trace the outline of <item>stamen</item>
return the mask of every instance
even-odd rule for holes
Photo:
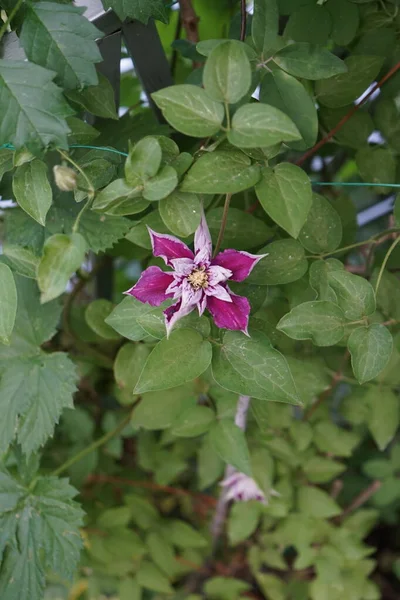
[[[208,274],[205,267],[203,266],[193,270],[187,278],[187,280],[190,284],[194,290],[198,290],[202,288],[208,288]]]

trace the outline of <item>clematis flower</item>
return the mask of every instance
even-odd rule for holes
[[[170,235],[160,234],[148,228],[152,243],[153,255],[162,258],[172,270],[166,272],[155,266],[148,267],[142,274],[138,282],[126,293],[145,303],[158,307],[169,298],[177,301],[164,311],[166,327],[168,335],[177,321],[197,308],[201,316],[206,309],[211,313],[216,325],[220,328],[242,331],[247,334],[250,306],[248,299],[233,293],[228,286],[229,281],[241,282],[248,277],[254,267],[264,255],[253,255],[247,252],[230,249],[223,251],[212,259],[212,245],[211,238],[204,214],[195,234],[194,252],[180,240]]]
[[[267,497],[252,478],[238,471],[234,470],[234,472],[230,474],[224,479],[220,485],[226,489],[226,500],[245,501],[256,500],[266,505],[267,505],[270,497],[280,495],[277,491],[271,488]]]

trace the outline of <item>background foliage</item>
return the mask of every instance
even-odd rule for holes
[[[28,60],[0,59],[0,174],[1,178],[0,347],[0,596],[2,600],[92,600],[108,597],[123,600],[265,598],[269,600],[367,600],[398,598],[400,587],[399,503],[400,267],[400,204],[392,202],[400,164],[399,98],[400,10],[396,0],[255,0],[245,19],[243,2],[200,0],[169,5],[163,0],[103,0],[121,19],[154,20],[177,83],[152,95],[165,120],[157,123],[133,69],[121,76],[121,105],[128,109],[119,117],[110,82],[95,69],[102,60],[97,44],[101,34],[70,1],[0,0],[3,22],[0,38],[16,35]],[[123,295],[147,265],[165,266],[152,256],[147,227],[192,241],[204,206],[214,244],[265,255],[245,282],[231,287],[251,301],[250,335],[219,331],[206,316],[188,315],[167,340],[162,311]],[[240,502],[232,504],[224,532],[211,524],[226,464],[252,477],[270,502]],[[234,424],[238,394],[251,397],[246,433]],[[371,205],[379,218],[364,224]],[[360,183],[355,187],[334,187],[335,183]]]

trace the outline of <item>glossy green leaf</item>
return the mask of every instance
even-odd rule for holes
[[[219,131],[224,118],[224,110],[223,105],[211,99],[204,90],[194,85],[184,84],[165,88],[152,94],[153,99],[162,112],[166,120],[177,130],[187,135],[195,137],[204,137],[213,135]]]
[[[5,149],[1,149],[0,152],[0,182],[3,177],[5,173],[12,170],[14,165],[13,164],[13,160],[14,152],[13,150]]]
[[[117,120],[118,116],[116,110],[114,94],[113,88],[109,80],[102,74],[98,72],[98,77],[99,81],[98,85],[92,85],[80,91],[69,90],[66,94],[69,99],[81,106],[90,113],[96,116],[104,118]]]
[[[23,276],[36,279],[36,275],[39,259],[32,251],[26,248],[16,245],[4,243],[3,246],[3,253],[7,258],[12,269]]]
[[[268,73],[263,78],[260,89],[260,101],[273,106],[288,115],[299,131],[304,141],[296,141],[289,144],[297,149],[304,149],[314,145],[318,132],[318,116],[314,102],[302,83],[295,78],[281,70],[275,70],[274,72]]]
[[[187,192],[211,194],[226,193],[236,193],[254,186],[260,178],[260,168],[256,165],[251,165],[251,160],[241,152],[237,151],[215,151],[215,152],[203,154],[193,165],[184,178],[180,187],[181,190]]]
[[[235,208],[230,208],[228,213],[223,241],[221,247],[223,249],[230,248],[234,248],[238,250],[246,250],[251,248],[260,246],[273,236],[272,230],[262,221],[252,215]],[[216,243],[220,231],[223,212],[223,207],[213,209],[207,213],[207,221],[210,231],[213,243]]]
[[[289,367],[283,355],[272,347],[268,339],[262,332],[252,331],[250,338],[241,333],[229,331],[224,334],[222,346],[214,347],[212,367],[213,376],[217,383],[226,389],[239,394],[247,395],[264,400],[269,400],[294,404],[300,404],[300,402]]]
[[[133,412],[131,422],[134,427],[142,427],[149,430],[161,430],[169,428],[175,423],[184,410],[195,405],[196,399],[191,385],[183,385],[178,387],[167,390],[151,392],[145,393],[140,402]]]
[[[289,163],[280,163],[273,169],[269,168],[265,168],[261,179],[256,187],[256,194],[262,206],[269,216],[281,227],[293,237],[297,238],[302,228],[305,223],[312,204],[312,193],[310,180],[304,171],[298,167]]]
[[[372,285],[365,279],[359,276],[353,274],[345,270],[333,270],[328,273],[328,282],[336,294],[338,304],[341,308],[346,318],[350,320],[356,320],[372,314],[376,308],[375,295]]]
[[[210,441],[215,451],[224,462],[234,467],[239,471],[247,475],[251,476],[251,472],[250,457],[244,432],[229,418],[225,418],[219,420],[210,427],[209,434]]]
[[[137,383],[146,361],[150,352],[150,348],[145,344],[133,344],[129,343],[123,345],[118,352],[114,364],[114,375],[117,386],[121,391],[120,402],[132,403],[133,399],[133,390]]]
[[[254,5],[254,9],[251,33],[254,46],[262,58],[275,46],[278,37],[279,21],[279,14],[276,0],[255,0]]]
[[[99,30],[83,16],[84,8],[64,4],[60,5],[54,2],[40,2],[27,5],[19,38],[27,56],[30,61],[57,73],[56,81],[65,89],[74,89],[86,86],[96,85],[98,80],[94,63],[101,62],[102,58],[96,42],[101,35]]]
[[[324,300],[337,303],[337,298],[336,293],[330,285],[328,276],[330,271],[343,270],[344,268],[343,263],[336,259],[329,259],[325,260],[321,260],[315,261],[311,264],[309,274],[309,279],[311,287],[317,292],[319,300]]]
[[[210,364],[212,351],[210,342],[204,341],[199,333],[191,329],[182,328],[172,332],[169,338],[165,338],[158,343],[151,353],[145,365],[138,383],[135,389],[135,393],[140,393],[171,388],[192,380],[202,374]]]
[[[336,56],[327,50],[321,47],[303,42],[299,42],[286,46],[275,54],[273,59],[276,64],[289,74],[305,79],[316,80],[326,79],[347,72],[346,64]]]
[[[229,40],[221,43],[212,50],[205,65],[203,73],[203,85],[209,97],[216,101],[228,104],[236,104],[242,97],[246,95],[250,87],[252,77],[250,63],[243,44],[234,40]]]
[[[142,0],[102,0],[102,3],[105,9],[111,8],[119,17],[123,21],[128,18],[137,20],[147,25],[149,19],[153,18],[161,21],[164,23],[168,23],[168,16],[167,7],[163,0],[152,0],[150,3]]]
[[[7,345],[10,343],[10,339],[14,326],[16,316],[17,304],[17,291],[13,275],[10,269],[7,265],[0,263],[0,284],[2,291],[0,299],[0,342]]]
[[[129,202],[130,212],[124,214],[134,214],[143,211],[149,205],[148,201],[143,199],[140,192],[137,187],[133,187],[127,184],[124,179],[115,179],[97,194],[93,203],[93,210],[108,212],[108,211],[117,210]]]
[[[311,208],[308,214],[307,219],[302,228],[298,237],[301,244],[309,251],[316,254],[331,252],[340,246],[342,238],[342,223],[338,214],[330,203],[323,196],[314,193]]]
[[[113,329],[126,338],[133,341],[139,341],[146,337],[147,333],[138,322],[139,315],[145,314],[153,310],[153,307],[147,304],[141,302],[132,297],[126,297],[119,303],[105,320]]]
[[[322,46],[326,45],[332,28],[332,22],[330,14],[324,5],[310,4],[299,8],[290,15],[284,34],[286,39],[290,39],[299,42],[307,42]]]
[[[180,237],[186,237],[195,232],[200,223],[201,215],[201,204],[198,196],[194,194],[182,192],[180,190],[176,190],[167,197],[161,200],[159,205],[159,209],[162,220],[171,232]]]
[[[47,165],[39,159],[35,159],[22,165],[16,169],[13,179],[13,192],[20,207],[41,225],[45,225],[46,215],[52,203],[52,190],[47,175]]]
[[[301,135],[291,119],[283,112],[273,106],[261,103],[253,103],[241,106],[235,113],[232,120],[231,128],[228,132],[228,139],[232,144],[241,148],[268,147],[284,141],[287,142],[300,139]]]
[[[354,330],[351,334],[348,340],[348,346],[351,356],[353,371],[360,385],[376,377],[387,365],[392,353],[393,345],[393,340],[389,331],[385,326],[376,323],[365,327],[361,327]]]
[[[331,36],[335,43],[341,46],[348,45],[354,38],[358,30],[360,18],[358,7],[348,0],[328,0],[326,7],[331,16],[332,24]]]
[[[282,331],[291,338],[300,340],[311,339],[316,346],[330,346],[339,342],[344,336],[345,315],[337,305],[327,301],[311,301],[299,305],[294,308],[280,320],[277,326],[278,330]]]
[[[92,302],[86,307],[85,314],[85,319],[90,328],[98,335],[106,339],[113,340],[120,339],[120,335],[116,333],[112,327],[105,322],[105,320],[110,314],[113,309],[113,304],[109,301],[105,299],[97,299]]]
[[[139,141],[130,151],[129,155],[125,163],[125,177],[128,184],[133,187],[139,186],[156,175],[160,167],[162,158],[162,152],[160,144],[155,137],[148,136]]]
[[[261,285],[276,285],[289,283],[300,279],[307,271],[308,265],[303,247],[295,240],[289,239],[283,239],[270,243],[259,251],[259,254],[264,254],[266,255],[254,268],[247,281]]]
[[[87,248],[84,238],[78,232],[70,235],[60,234],[56,234],[50,237],[46,242],[43,249],[43,254],[38,267],[38,282],[41,293],[41,302],[45,303],[57,297],[65,291],[68,281],[73,274],[81,265],[84,259]]]
[[[356,163],[361,176],[364,181],[375,183],[394,183],[396,180],[396,160],[391,150],[387,148],[375,147],[366,147],[359,150],[356,155]],[[387,187],[374,186],[374,192],[386,194],[389,191]]]
[[[178,184],[178,178],[177,173],[173,167],[167,165],[162,168],[157,175],[144,182],[143,196],[146,200],[153,201],[157,201],[167,197],[174,191]]]

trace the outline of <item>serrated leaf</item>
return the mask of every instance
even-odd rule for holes
[[[187,135],[195,137],[205,137],[214,135],[220,130],[224,117],[224,110],[223,105],[211,99],[203,89],[193,85],[183,84],[165,88],[152,94],[153,99],[162,112],[166,120],[177,130]]]
[[[160,201],[159,209],[162,220],[171,232],[181,237],[186,237],[195,232],[200,223],[201,215],[201,204],[198,196],[194,194],[182,192],[179,190],[175,190],[167,197]]]
[[[338,304],[341,308],[346,318],[350,320],[356,320],[372,314],[376,310],[375,294],[372,285],[365,279],[359,276],[353,274],[345,270],[334,270],[328,272],[328,280],[329,286],[333,289],[336,294]]]
[[[251,165],[251,160],[241,152],[235,151],[215,151],[215,152],[203,154],[193,165],[185,176],[180,187],[181,190],[187,192],[211,194],[226,193],[235,193],[249,188],[256,184],[260,177],[260,168],[256,165]]]
[[[313,146],[316,141],[318,130],[318,116],[314,102],[302,83],[290,75],[281,70],[275,70],[274,72],[268,73],[264,76],[260,88],[260,101],[275,107],[289,116],[301,134],[303,141],[292,142],[290,145],[296,149],[304,149]]]
[[[172,332],[169,338],[165,338],[158,343],[151,353],[145,365],[138,383],[134,391],[138,393],[172,388],[194,379],[203,373],[207,368],[211,361],[212,350],[209,342],[203,340],[202,336],[194,330],[181,328]]]
[[[232,420],[224,417],[212,425],[209,430],[209,436],[210,442],[216,452],[224,462],[234,467],[242,473],[251,476],[251,472],[250,457],[244,432]]]
[[[308,262],[305,257],[305,253],[302,247],[296,240],[288,239],[274,241],[261,249],[258,253],[266,256],[258,262],[247,280],[250,283],[254,283],[260,285],[276,285],[289,283],[298,280],[306,273],[308,266]]]
[[[351,334],[348,340],[348,348],[351,354],[352,366],[354,374],[360,384],[362,384],[376,377],[387,365],[391,356],[393,347],[393,340],[390,332],[385,326],[376,323],[368,326],[355,329]]]
[[[17,304],[17,291],[13,275],[10,269],[7,265],[0,263],[0,285],[2,292],[0,298],[0,342],[7,345],[10,345],[10,339],[14,326],[16,316]]]
[[[232,120],[231,127],[227,134],[228,139],[232,144],[241,148],[268,147],[281,142],[288,142],[301,139],[301,135],[291,119],[283,112],[273,106],[259,102],[259,103],[246,104],[240,107],[235,113]]]
[[[94,63],[103,61],[96,41],[102,34],[90,21],[83,16],[84,8],[65,5],[61,6],[53,2],[39,2],[34,4],[27,4],[24,18],[19,38],[29,60],[57,73],[56,81],[65,89],[74,89],[97,84],[97,76]]]
[[[310,180],[304,171],[297,166],[287,163],[281,163],[273,169],[267,168],[263,169],[262,177],[256,186],[256,194],[262,206],[269,216],[281,227],[293,237],[297,238],[306,220],[312,205],[312,193]]]
[[[276,0],[255,0],[254,5],[254,10],[251,33],[254,46],[263,59],[270,49],[274,47],[278,38],[279,24],[279,13]]]
[[[80,91],[69,90],[66,95],[69,99],[81,106],[90,113],[96,116],[108,119],[118,120],[118,116],[116,110],[114,94],[113,88],[109,80],[102,74],[98,73],[99,84],[95,85],[92,85]]]
[[[99,336],[111,340],[119,340],[120,336],[112,327],[105,322],[105,320],[110,314],[113,309],[113,304],[109,301],[105,299],[99,298],[87,305],[85,312],[85,319],[90,328]]]
[[[96,213],[92,211],[86,211],[82,216],[79,227],[81,235],[85,238],[89,248],[95,253],[103,252],[107,249],[112,248],[130,229],[132,225],[131,221],[122,217],[116,216],[110,216]]]
[[[13,192],[18,203],[21,208],[41,225],[44,227],[47,213],[52,203],[52,190],[47,175],[47,165],[39,159],[35,159],[20,166],[16,170],[13,179]]]
[[[112,8],[119,18],[123,21],[128,18],[138,20],[146,25],[151,17],[152,18],[162,21],[164,23],[168,23],[168,16],[167,7],[163,0],[152,0],[150,4],[147,0],[102,0],[102,3],[105,9]]]
[[[294,308],[280,320],[277,326],[278,330],[282,331],[291,338],[300,340],[311,339],[316,346],[329,346],[334,345],[340,341],[344,335],[344,325],[346,322],[344,314],[337,305],[327,301],[311,301],[299,305]]]
[[[289,367],[283,355],[272,347],[268,339],[262,332],[252,331],[250,338],[241,333],[229,331],[224,334],[222,347],[214,347],[212,367],[213,376],[219,385],[231,391],[263,400],[269,400],[294,404],[300,404],[300,402]]]
[[[369,408],[368,422],[368,427],[379,449],[383,451],[394,437],[398,428],[400,419],[399,400],[398,396],[389,388],[378,387],[374,386],[369,388],[364,398]]]
[[[54,299],[63,293],[71,276],[81,265],[84,259],[87,247],[85,240],[80,234],[74,233],[70,235],[60,234],[56,234],[50,237],[46,242],[43,249],[43,254],[38,267],[38,282],[41,293],[41,302],[44,303]]]
[[[382,58],[378,56],[366,56],[354,55],[345,59],[346,71],[329,78],[328,80],[318,81],[316,85],[316,93],[319,102],[325,106],[333,108],[348,105],[360,96],[374,80],[382,65]]]
[[[318,194],[313,194],[312,205],[298,238],[301,244],[308,250],[313,253],[318,254],[326,252],[331,252],[339,247],[342,237],[342,223],[338,214],[330,203],[322,196]]]
[[[250,63],[245,50],[243,43],[232,40],[228,40],[220,43],[212,50],[206,62],[203,72],[203,85],[209,97],[216,101],[228,104],[235,104],[246,95],[250,87],[252,77]]]
[[[72,114],[72,110],[63,98],[61,89],[53,83],[54,73],[34,64],[23,61],[0,60],[0,94],[3,111],[8,113],[8,118],[1,121],[0,128],[0,144],[11,143],[18,149],[25,146],[34,153],[50,145],[54,145],[60,148],[68,149],[67,134],[69,130],[64,118]]]
[[[326,79],[347,71],[346,64],[336,56],[324,48],[303,42],[299,42],[285,46],[274,55],[273,60],[277,65],[290,74],[301,78],[315,80]]]

